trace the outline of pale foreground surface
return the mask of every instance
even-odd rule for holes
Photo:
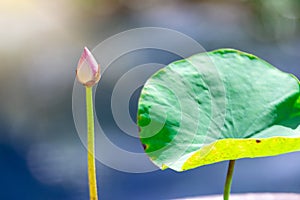
[[[230,196],[230,200],[300,200],[300,194],[288,193],[250,193],[248,194],[233,194]],[[200,197],[186,198],[176,199],[179,200],[223,200],[223,196],[221,195],[214,195],[212,196],[206,196]]]

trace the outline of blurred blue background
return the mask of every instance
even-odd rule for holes
[[[300,45],[300,0],[187,0],[164,1],[154,0],[141,1],[137,0],[74,0],[50,1],[28,0],[5,0],[0,2],[0,23],[1,27],[0,42],[0,102],[0,199],[57,200],[76,200],[88,198],[86,150],[80,141],[76,132],[72,116],[72,89],[75,78],[75,69],[84,46],[95,47],[98,43],[115,34],[133,28],[151,26],[170,28],[181,32],[195,39],[208,50],[227,47],[235,48],[252,53],[266,60],[280,69],[300,77],[299,59]],[[97,162],[99,189],[101,199],[159,200],[192,196],[222,193],[227,164],[223,162],[180,173],[169,170],[140,174],[133,174],[116,171]],[[275,157],[252,159],[242,159],[237,162],[232,189],[233,192],[300,192],[300,153],[292,153]],[[124,136],[113,120],[110,108],[110,96],[116,80],[107,78],[101,89],[103,103],[96,109],[105,118],[99,123],[110,132],[113,141],[123,146],[139,145],[136,138],[128,139],[128,135]],[[156,52],[148,55],[156,56],[147,60],[160,62],[166,64],[178,58],[171,55],[156,57],[161,54]],[[138,92],[133,96],[129,106],[133,119],[135,116]],[[119,77],[125,71],[120,71]],[[127,142],[132,139],[136,142]]]

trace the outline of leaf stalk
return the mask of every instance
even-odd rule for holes
[[[229,162],[228,169],[227,173],[226,180],[224,188],[223,199],[225,200],[229,200],[230,193],[232,181],[233,173],[235,164],[235,160],[230,160]]]

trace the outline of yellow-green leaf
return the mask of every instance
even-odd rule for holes
[[[231,49],[221,49],[212,52],[195,55],[189,58],[174,62],[160,70],[147,81],[141,93],[138,108],[138,125],[140,129],[140,137],[146,152],[154,163],[163,169],[168,167],[178,171],[186,170],[200,166],[221,161],[250,157],[271,156],[300,150],[300,92],[299,81],[292,75],[282,72],[268,63],[250,54]]]

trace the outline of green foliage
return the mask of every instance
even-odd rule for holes
[[[140,129],[140,136],[146,152],[154,163],[162,169],[168,167],[178,171],[186,170],[200,166],[226,160],[234,160],[239,158],[269,156],[300,150],[300,94],[299,81],[292,75],[282,72],[268,63],[252,55],[231,49],[222,49],[211,52],[198,54],[186,59],[174,62],[160,70],[147,81],[141,93],[138,108],[138,125]]]

